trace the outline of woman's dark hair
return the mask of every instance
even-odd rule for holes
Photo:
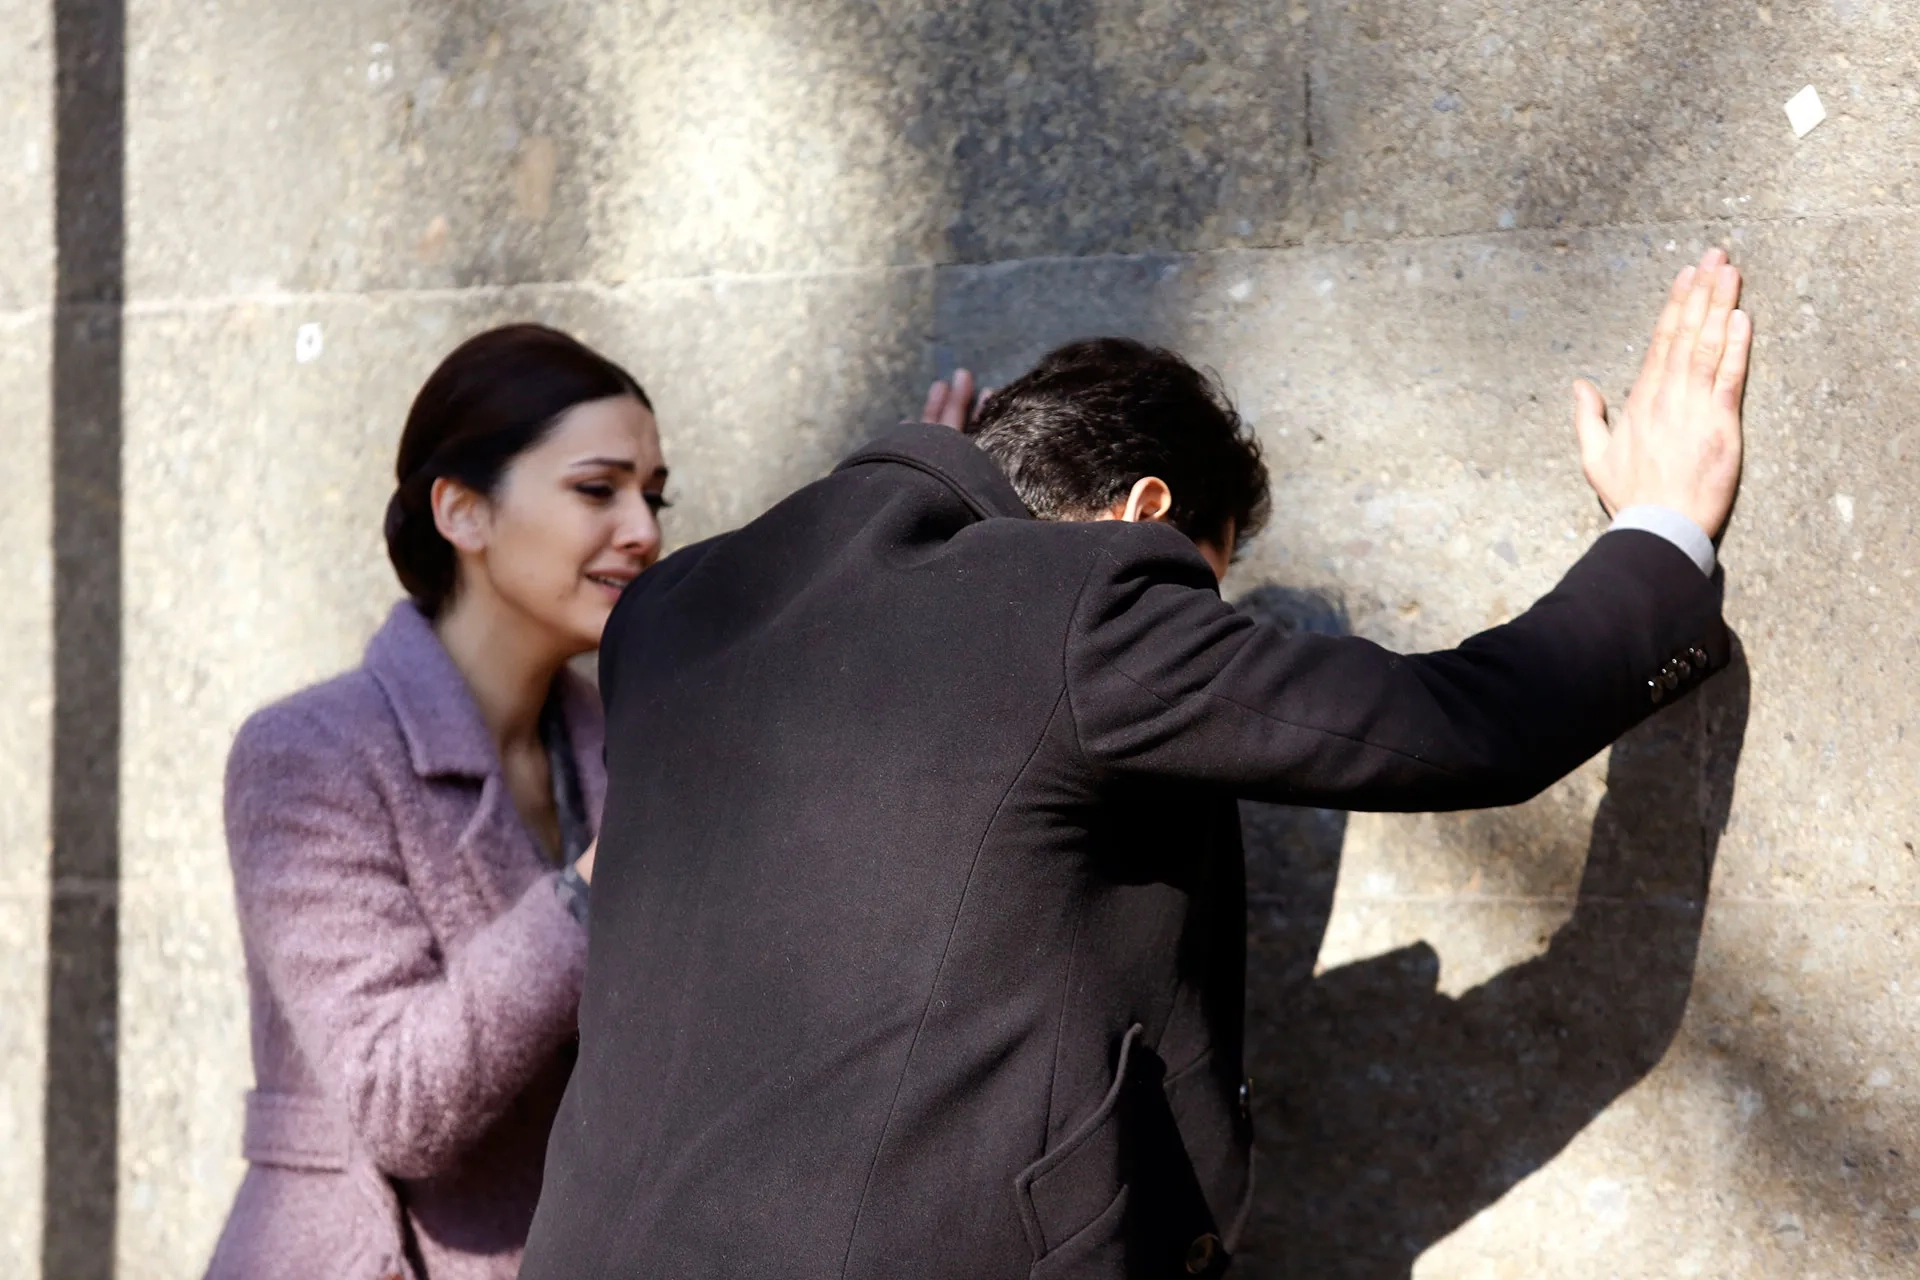
[[[1159,476],[1172,491],[1171,523],[1192,538],[1218,540],[1231,520],[1240,544],[1263,528],[1269,513],[1268,475],[1257,440],[1235,411],[1216,377],[1198,370],[1176,353],[1122,338],[1101,338],[1064,345],[1047,354],[1032,370],[991,394],[967,432],[999,465],[1031,512],[1042,519],[1087,519],[1123,500],[1140,477]]]
[[[435,525],[430,496],[435,479],[449,478],[484,496],[491,496],[514,457],[537,444],[571,407],[594,400],[631,395],[651,410],[651,403],[633,375],[565,333],[537,324],[515,324],[486,331],[465,341],[444,359],[417,393],[401,437],[396,466],[397,489],[388,504],[384,526],[389,555],[402,585],[425,613],[434,617],[455,591],[457,562],[454,551]]]

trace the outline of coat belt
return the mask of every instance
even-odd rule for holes
[[[254,1164],[307,1170],[337,1172],[347,1169],[353,1134],[339,1104],[317,1096],[255,1090],[247,1094],[242,1144],[242,1155]]]

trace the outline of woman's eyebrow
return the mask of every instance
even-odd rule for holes
[[[612,469],[630,474],[637,474],[638,466],[634,460],[609,457],[590,457],[577,460],[571,465],[574,469],[605,468]],[[653,486],[664,486],[670,476],[669,468],[662,465],[653,470],[647,478]]]

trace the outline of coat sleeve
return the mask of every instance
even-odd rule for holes
[[[1081,747],[1099,770],[1217,784],[1247,798],[1357,810],[1438,810],[1515,804],[1536,794],[1658,708],[1648,681],[1687,668],[1673,695],[1727,663],[1731,644],[1720,616],[1720,589],[1685,554],[1658,536],[1628,529],[1603,535],[1554,590],[1519,617],[1444,652],[1401,656],[1361,638],[1287,634],[1243,616],[1220,600],[1209,571],[1181,536],[1166,528],[1132,526],[1104,535],[1067,632],[1064,678]]]
[[[395,827],[364,753],[321,718],[281,708],[260,713],[243,728],[230,755],[226,792],[226,826],[243,936],[322,1088],[343,1101],[355,1130],[383,1172],[405,1179],[444,1171],[495,1120],[574,1030],[586,951],[585,932],[558,900],[552,874],[536,879],[519,901],[443,956],[404,873]]]

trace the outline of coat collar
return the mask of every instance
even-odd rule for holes
[[[413,769],[419,777],[454,776],[484,778],[500,771],[498,757],[471,691],[424,614],[409,600],[396,605],[365,651],[365,666],[383,691],[398,720]],[[563,670],[556,684],[588,807],[596,822],[605,791],[601,765],[605,733],[598,693],[572,670]]]
[[[1032,516],[996,463],[966,436],[950,427],[912,423],[893,428],[847,458],[835,470],[844,470],[858,466],[889,463],[913,467],[941,481],[981,518],[1028,518]]]
[[[471,691],[425,615],[409,600],[398,603],[368,645],[364,665],[385,693],[399,723],[414,771],[422,778],[447,775],[483,777],[498,770],[497,755]]]

